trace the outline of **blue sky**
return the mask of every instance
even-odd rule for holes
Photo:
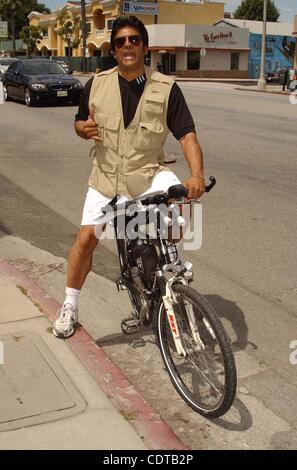
[[[279,20],[285,22],[293,22],[294,14],[297,14],[297,4],[296,0],[273,0],[279,10],[281,14]],[[61,5],[67,1],[60,0],[40,0],[40,2],[45,4],[49,8],[53,9]],[[236,8],[241,2],[241,0],[226,0],[225,11],[233,12]]]

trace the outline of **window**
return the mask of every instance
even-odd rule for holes
[[[48,38],[48,29],[46,28],[42,30],[42,34],[43,38]]]
[[[231,52],[231,70],[239,70],[239,53],[237,52]]]
[[[73,54],[73,49],[71,46],[68,50],[68,47],[65,47],[64,50],[65,50],[65,54],[63,55],[68,56],[72,56]]]
[[[187,54],[187,70],[199,70],[200,68],[200,51],[188,51]]]
[[[88,22],[86,24],[86,30],[87,34],[90,34],[91,32],[91,24],[92,23]]]
[[[8,70],[10,72],[16,72],[18,69],[18,62],[16,62],[11,65],[10,66]]]
[[[106,23],[107,25],[107,30],[112,30],[114,19],[108,19]]]

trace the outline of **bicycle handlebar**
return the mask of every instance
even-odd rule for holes
[[[187,188],[181,184],[170,186],[167,192],[157,194],[153,196],[149,196],[143,199],[139,199],[143,205],[158,205],[163,203],[167,203],[171,199],[179,199],[183,197],[187,197],[189,192],[188,188]],[[110,208],[114,208],[118,201],[119,195],[116,195],[106,206],[101,209],[102,213],[106,213],[110,211]],[[210,182],[205,188],[205,192],[209,192],[215,185],[216,181],[215,177],[211,176],[209,178]],[[130,205],[137,203],[137,200],[135,199],[122,203],[126,210]]]
[[[146,199],[141,199],[142,205],[158,204],[165,203],[171,199],[177,199],[188,196],[189,192],[188,188],[187,188],[181,184],[170,186],[167,193],[158,194],[154,196],[145,198]],[[205,192],[209,192],[215,185],[216,181],[215,177],[211,176],[209,178],[210,182],[205,188]]]

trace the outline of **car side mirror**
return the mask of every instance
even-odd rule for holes
[[[69,75],[73,74],[73,70],[71,69],[69,69],[68,73]]]

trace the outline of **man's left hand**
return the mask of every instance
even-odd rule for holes
[[[192,176],[183,181],[183,185],[188,188],[189,192],[188,197],[188,199],[197,199],[202,196],[202,195],[205,191],[205,181],[203,177]]]

